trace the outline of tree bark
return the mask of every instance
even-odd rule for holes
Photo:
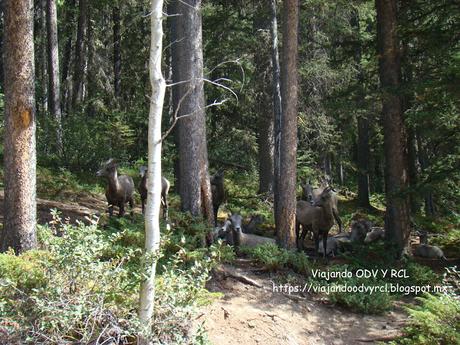
[[[62,126],[61,119],[62,115],[61,111],[60,88],[59,63],[58,36],[56,0],[47,0],[46,15],[47,13],[47,47],[48,63],[49,91],[49,95],[48,99],[49,103],[49,110],[55,121],[56,129],[56,142],[58,155],[61,155],[63,150],[62,133]]]
[[[61,106],[64,111],[68,111],[69,109],[70,87],[69,72],[71,60],[72,45],[73,29],[73,25],[75,6],[75,0],[69,0],[65,7],[66,11],[65,18],[65,30],[67,39],[64,48],[62,66],[62,73],[61,80],[63,88],[62,89],[62,102]]]
[[[402,101],[398,94],[401,81],[400,50],[397,34],[397,7],[396,0],[376,0],[377,20],[377,31],[380,81],[382,88],[383,107],[382,111],[384,132],[385,174],[386,214],[385,219],[386,241],[391,245],[396,247],[398,256],[404,252],[409,244],[410,227],[409,218],[409,206],[408,199],[405,194],[408,186],[407,141],[402,109]]]
[[[120,21],[121,23],[120,14],[120,8],[118,3],[113,5],[113,51],[114,85],[114,97],[118,102],[121,92],[121,44]]]
[[[369,209],[371,207],[369,197],[370,197],[369,182],[369,158],[370,154],[369,141],[369,120],[367,114],[358,114],[357,119],[358,134],[357,153],[357,160],[358,174],[357,178],[358,186],[358,206]],[[359,14],[357,10],[355,10],[351,20],[351,25],[355,32],[357,43],[355,47],[355,51],[354,58],[355,66],[358,72],[357,78],[358,84],[358,89],[356,99],[357,109],[363,109],[364,107],[365,96],[364,83],[364,72],[361,63],[362,52],[359,19]]]
[[[148,135],[148,170],[147,185],[148,195],[145,216],[145,229],[146,233],[145,248],[147,259],[145,263],[148,277],[141,285],[140,300],[139,317],[143,327],[147,332],[151,326],[151,319],[153,314],[155,291],[156,260],[152,257],[158,252],[160,247],[160,226],[159,222],[161,197],[161,123],[166,84],[162,74],[161,65],[163,29],[162,31],[163,5],[163,0],[151,0],[151,38],[149,68],[152,93],[150,104]],[[140,344],[146,344],[150,343],[140,335]]]
[[[298,90],[298,73],[297,69],[298,47],[298,25],[299,11],[298,0],[285,0],[283,10],[283,50],[282,81],[282,114],[281,129],[280,152],[280,170],[283,174],[278,183],[279,188],[277,198],[278,202],[277,211],[275,217],[277,232],[277,240],[280,245],[285,248],[295,248],[296,244],[295,231],[296,195],[296,162],[297,140],[297,112]]]
[[[81,102],[83,98],[83,89],[85,69],[86,47],[87,45],[85,41],[86,37],[87,27],[88,9],[88,5],[87,0],[79,0],[79,12],[77,32],[77,37],[75,49],[75,59],[74,66],[73,83],[72,108],[75,109],[77,103]]]
[[[429,165],[429,160],[426,146],[423,143],[422,137],[421,137],[420,133],[417,133],[416,136],[418,156],[421,172],[424,173],[428,169]],[[424,191],[424,210],[426,216],[434,216],[436,211],[434,202],[433,193],[430,191]]]
[[[45,34],[47,27],[47,0],[40,0],[39,15],[38,17],[39,21],[39,32],[44,34],[37,36],[37,49],[38,60],[37,70],[38,68],[37,74],[39,79],[40,91],[38,98],[39,99],[37,111],[39,115],[45,115],[48,111],[49,97],[48,92],[47,69],[47,38]]]
[[[3,58],[4,42],[4,8],[3,10],[4,5],[4,1],[2,0],[0,2],[0,91],[3,92],[4,78]]]
[[[201,0],[182,0],[174,2],[173,33],[178,40],[174,40],[172,57],[173,77],[174,83],[182,82],[173,88],[173,94],[174,110],[180,118],[178,124],[179,148],[179,163],[181,207],[183,211],[187,211],[196,216],[202,215],[209,221],[213,221],[212,197],[208,169],[208,161],[206,137],[205,104],[203,82],[202,22],[201,15]]]
[[[273,102],[274,124],[274,183],[273,188],[275,197],[274,200],[274,214],[278,214],[278,194],[279,187],[278,185],[281,178],[280,173],[280,154],[281,130],[282,108],[281,92],[280,67],[279,59],[278,38],[277,9],[277,4],[276,0],[270,0],[271,14],[271,23],[270,27],[271,41],[272,45],[271,48],[273,75],[272,87],[273,89]],[[276,228],[274,232],[277,232]]]
[[[11,247],[18,253],[34,248],[36,244],[36,144],[35,134],[36,130],[34,81],[35,76],[34,61],[33,12],[33,5],[31,0],[10,0],[5,2],[5,49],[4,53],[5,77],[8,82],[5,86],[5,103],[4,172],[5,193],[4,210],[4,227],[1,233],[0,250],[4,251]]]
[[[254,17],[253,26],[254,33],[258,43],[254,45],[255,78],[258,82],[256,86],[256,95],[255,112],[258,112],[258,135],[257,139],[258,145],[259,185],[259,193],[269,193],[273,192],[274,167],[273,168],[274,150],[274,119],[272,101],[273,97],[270,97],[271,80],[270,75],[271,66],[269,58],[270,54],[268,38],[266,33],[270,26],[270,22],[269,13],[260,4],[257,9],[258,15]]]

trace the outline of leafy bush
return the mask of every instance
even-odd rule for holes
[[[377,289],[372,292],[364,292],[357,290],[354,292],[353,290],[341,291],[333,291],[328,295],[331,301],[347,307],[354,311],[370,314],[380,314],[390,309],[392,305],[393,297],[387,292],[383,290]],[[367,287],[383,287],[385,283],[376,279],[360,279],[352,277],[353,278],[341,279],[331,284],[331,289],[333,285],[338,286],[346,286],[350,288]]]
[[[252,248],[241,248],[241,251],[257,261],[257,262],[273,272],[284,268],[292,268],[295,272],[307,275],[311,270],[312,264],[308,261],[308,257],[303,253],[295,251],[290,251],[279,247],[275,244],[268,243]]]
[[[396,281],[402,285],[411,286],[424,286],[428,285],[433,286],[440,282],[440,278],[430,267],[424,266],[412,261],[408,261],[406,265],[403,267],[406,271],[406,274],[410,277],[408,278],[400,279]]]
[[[457,257],[460,249],[460,229],[452,229],[443,236],[437,236],[433,238],[431,242],[435,245],[439,246],[443,249],[445,256],[450,257]]]
[[[51,255],[49,252],[37,250],[33,250],[24,253],[18,256],[15,256],[13,251],[1,254],[0,255],[0,283],[3,285],[7,285],[14,289],[16,289],[27,292],[39,288],[45,287],[47,283],[46,266],[48,262],[53,260]]]
[[[285,250],[279,247],[275,244],[269,243],[264,244],[253,248],[241,248],[242,252],[249,254],[249,256],[268,269],[272,271],[278,270],[286,266],[288,262],[289,258],[289,253]]]
[[[410,323],[405,329],[405,334],[404,338],[398,339],[394,344],[417,345],[447,344],[451,345],[460,344],[460,301],[450,296],[442,295],[435,295],[427,294],[422,297],[415,298],[421,303],[419,305],[406,308],[410,316]]]
[[[125,343],[133,343],[140,329],[137,317],[138,291],[142,277],[139,264],[142,258],[140,222],[111,221],[102,230],[95,219],[88,225],[68,225],[59,220],[55,213],[56,219],[48,226],[39,226],[38,236],[42,251],[30,251],[18,257],[9,252],[0,256],[0,343],[43,344],[56,344],[72,342],[89,343],[99,338],[100,343],[118,338]],[[190,330],[190,319],[198,306],[207,303],[215,297],[204,289],[210,270],[218,261],[231,260],[234,254],[231,248],[218,243],[209,249],[183,248],[174,252],[162,251],[168,254],[157,264],[155,314],[152,331],[147,337],[156,343],[194,343]],[[169,233],[163,240],[172,241]],[[197,334],[202,339],[204,334]]]

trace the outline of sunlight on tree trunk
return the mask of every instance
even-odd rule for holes
[[[12,247],[17,254],[36,247],[36,135],[35,96],[34,46],[33,35],[33,6],[31,0],[6,1],[5,5],[5,43],[4,50],[5,78],[5,107],[4,160],[4,226],[0,239],[0,252]]]
[[[299,9],[297,0],[285,0],[283,7],[283,62],[281,72],[282,112],[281,128],[279,168],[279,180],[276,185],[275,196],[277,203],[275,217],[278,243],[284,248],[295,248],[296,244],[295,233],[296,189],[296,164],[297,142],[298,82],[298,29]]]
[[[159,249],[160,241],[160,228],[159,221],[161,197],[161,122],[165,90],[165,81],[162,75],[161,66],[162,44],[163,33],[162,26],[162,18],[163,0],[152,0],[151,5],[151,41],[149,67],[152,92],[150,103],[148,134],[148,175],[147,182],[148,196],[145,214],[145,252],[146,258],[144,267],[148,278],[141,284],[140,298],[139,317],[143,327],[147,331],[151,324],[151,320],[153,313],[155,290],[155,284],[156,262],[155,256]],[[140,337],[139,344],[147,344],[148,342],[144,337]]]

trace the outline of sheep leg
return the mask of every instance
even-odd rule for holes
[[[117,216],[121,217],[123,216],[125,212],[124,208],[124,204],[123,202],[119,204],[119,215]]]
[[[141,202],[142,212],[143,216],[145,213],[145,199],[141,198]]]
[[[318,257],[319,241],[319,234],[318,230],[314,228],[313,231],[314,235],[315,247],[315,257]]]
[[[300,250],[303,251],[304,249],[304,242],[307,234],[309,230],[309,228],[304,225],[302,225],[302,230],[300,238]]]
[[[129,199],[130,211],[131,209],[130,215],[133,216],[134,216],[134,203],[133,198],[131,198]]]
[[[113,205],[111,204],[109,204],[108,209],[109,217],[112,217],[113,215]]]
[[[342,231],[342,222],[340,216],[339,216],[337,208],[334,207],[332,211],[333,211],[333,214],[334,218],[336,221],[338,225],[339,229],[339,233],[343,232]]]
[[[162,195],[163,205],[163,217],[167,222],[168,218],[168,204],[167,197],[166,195]]]
[[[214,226],[217,227],[217,218],[219,206],[213,208],[214,212]]]
[[[323,242],[324,256],[323,254],[324,259],[326,259],[328,255],[327,254],[327,241],[328,237],[327,234],[323,234]]]
[[[295,227],[296,235],[296,246],[298,250],[300,250],[299,246],[300,242],[299,244],[300,227],[300,224],[297,220],[296,222],[296,226],[295,224],[296,228]]]

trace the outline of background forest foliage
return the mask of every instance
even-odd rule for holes
[[[65,0],[57,1],[61,89],[62,123],[58,123],[48,108],[49,94],[44,0],[35,0],[34,4],[38,174],[38,194],[53,199],[71,200],[76,194],[91,192],[103,194],[102,182],[94,176],[101,162],[113,156],[121,163],[121,172],[137,177],[137,169],[146,160],[149,95],[148,65],[149,43],[149,1]],[[373,1],[300,0],[299,39],[299,99],[297,173],[298,182],[328,174],[341,194],[341,213],[346,229],[361,211],[376,225],[383,225],[384,162],[380,83],[378,73],[376,15]],[[143,238],[143,219],[101,219],[99,224],[94,220],[88,225],[68,225],[56,215],[52,223],[38,228],[39,249],[15,256],[10,253],[0,254],[0,320],[15,321],[7,325],[14,337],[30,343],[47,338],[53,343],[75,339],[83,342],[94,338],[105,326],[116,328],[128,343],[139,330],[136,317],[137,289],[142,278],[139,268]],[[447,257],[457,255],[460,242],[460,49],[460,10],[453,0],[400,2],[399,34],[402,48],[402,85],[398,92],[403,98],[408,145],[412,222],[415,227],[440,233],[432,242],[442,247]],[[225,208],[245,215],[258,214],[265,216],[264,230],[273,231],[273,216],[269,198],[257,196],[263,147],[267,132],[273,130],[266,118],[273,119],[270,14],[265,1],[208,0],[202,2],[204,71],[206,104],[220,104],[206,109],[207,141],[211,173],[224,167],[228,197]],[[233,249],[220,243],[204,249],[201,242],[210,225],[179,211],[179,202],[175,189],[170,199],[173,232],[162,223],[161,253],[158,263],[155,339],[167,343],[206,343],[204,334],[191,335],[186,323],[199,307],[218,297],[204,288],[210,272],[219,263],[230,262],[236,257]],[[458,299],[448,296],[424,296],[410,311],[413,321],[407,330],[406,344],[459,343]],[[269,271],[292,270],[295,274],[278,276],[281,284],[303,279],[315,265],[302,253],[269,245],[241,251]],[[333,302],[363,313],[381,313],[390,309],[396,296],[385,293],[374,296],[336,293],[330,297]],[[382,244],[356,250],[347,260],[347,266],[335,265],[331,269],[372,268],[390,264],[381,260],[387,254]],[[358,158],[367,148],[371,210],[356,210],[357,180],[360,169]],[[405,284],[435,285],[442,279],[430,269],[410,260],[400,263],[412,276]],[[177,154],[174,130],[163,143],[163,172],[172,182]],[[171,66],[171,21],[168,17],[165,22],[163,71],[168,83],[172,83]],[[163,116],[163,133],[172,125],[171,87],[167,87]],[[3,93],[6,82],[0,67],[0,117],[4,114]],[[359,136],[359,122],[368,126],[368,149]],[[79,102],[73,102],[74,86],[80,77],[82,86]],[[333,283],[356,285],[368,282],[352,279]],[[60,125],[62,129],[62,151],[58,136]],[[65,241],[57,237],[56,233],[66,233]],[[329,283],[317,279],[313,284],[324,285]],[[460,281],[455,270],[453,281]],[[3,160],[3,147],[0,143],[0,155]],[[392,281],[370,282],[379,285]]]
[[[58,1],[58,25],[62,87],[63,119],[63,151],[59,154],[56,143],[56,123],[49,114],[47,105],[46,36],[43,32],[43,1],[35,1],[36,19],[35,26],[39,165],[79,173],[92,173],[101,161],[113,156],[130,167],[146,157],[148,100],[147,58],[148,54],[148,1],[117,2],[99,1],[85,1],[86,28],[83,32],[83,93],[81,102],[73,104],[71,98],[75,69],[76,41],[81,13],[77,1]],[[334,183],[356,191],[357,157],[360,146],[357,136],[357,118],[365,118],[369,124],[369,176],[371,193],[382,193],[384,189],[383,168],[383,137],[380,120],[379,84],[377,67],[375,9],[372,1],[301,1],[300,24],[300,95],[298,143],[298,179],[316,177],[319,170],[334,176]],[[456,26],[459,14],[453,1],[417,1],[409,4],[401,2],[399,28],[402,45],[402,86],[400,92],[403,96],[409,143],[411,186],[414,211],[450,215],[459,213],[459,98],[460,56]],[[208,149],[212,168],[216,169],[225,164],[231,169],[233,162],[245,173],[257,178],[259,140],[264,129],[261,119],[272,114],[269,15],[267,7],[256,1],[205,1],[203,5],[203,39],[205,78],[216,81],[233,90],[236,96],[210,83],[205,83],[207,103],[226,101],[222,105],[207,108]],[[170,135],[163,146],[165,175],[172,174],[173,161],[177,154],[174,143],[174,135]],[[165,20],[164,75],[171,82],[169,21]],[[171,121],[171,88],[167,89],[163,126],[169,128]],[[114,75],[114,63],[120,63],[119,76]],[[119,90],[114,90],[115,78],[119,78]]]

